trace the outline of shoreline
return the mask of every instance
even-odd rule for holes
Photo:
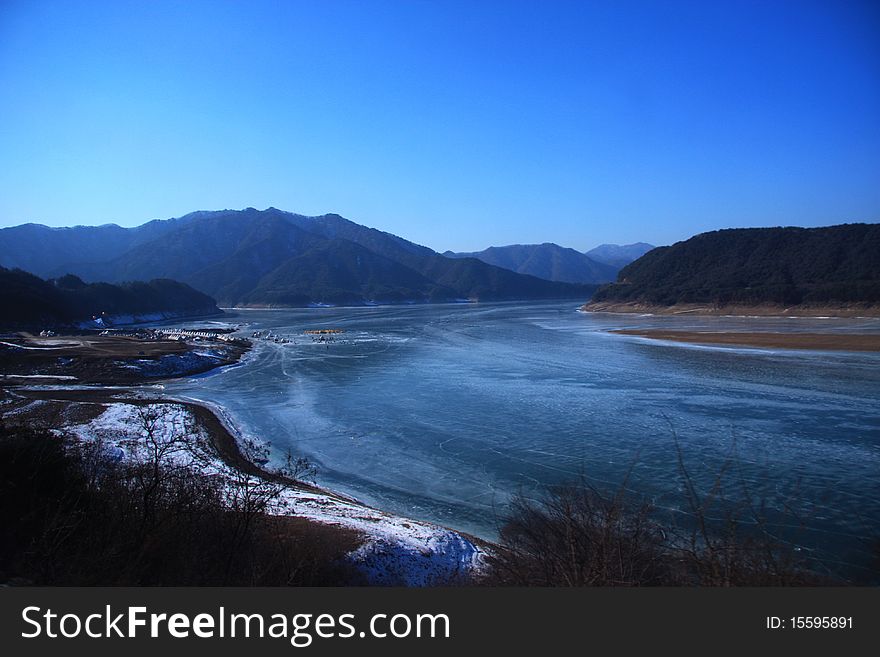
[[[571,302],[581,304],[585,295],[576,296],[554,297],[531,299],[465,299],[440,301],[386,302],[351,304],[330,304],[288,305],[272,304],[266,305],[256,304],[233,306],[219,306],[223,313],[242,311],[280,311],[303,310],[337,310],[435,306],[503,305]]]
[[[72,331],[85,332],[109,329],[117,329],[136,328],[159,322],[197,321],[221,317],[227,314],[222,308],[216,306],[216,309],[202,312],[196,311],[160,311],[145,313],[125,315],[113,315],[101,318],[102,324],[97,324],[94,319],[82,319],[71,323],[53,322],[11,324],[0,326],[0,334],[5,334],[27,332],[38,332],[47,328],[65,334]]]
[[[880,334],[810,333],[733,332],[716,332],[686,331],[659,329],[615,329],[611,333],[654,340],[720,346],[829,351],[880,352]]]
[[[880,306],[855,305],[851,306],[793,306],[787,307],[779,305],[734,305],[718,306],[711,304],[676,304],[668,306],[636,302],[589,302],[579,307],[580,312],[598,313],[674,315],[753,317],[771,317],[789,318],[793,317],[812,318],[880,318]]]
[[[424,586],[465,584],[479,577],[484,568],[486,554],[492,551],[492,544],[485,540],[439,524],[398,515],[372,507],[352,497],[303,481],[293,479],[249,460],[240,449],[237,428],[228,425],[220,409],[200,400],[153,395],[135,386],[124,388],[67,388],[54,386],[37,388],[27,387],[6,388],[1,391],[29,401],[12,412],[28,422],[42,421],[52,429],[78,434],[112,429],[112,422],[102,423],[102,415],[117,416],[128,406],[152,406],[181,407],[191,414],[198,428],[207,438],[220,464],[234,471],[284,485],[287,489],[268,514],[279,518],[321,525],[328,531],[338,530],[340,538],[350,542],[353,532],[361,537],[346,557],[366,579],[368,584],[384,586]],[[138,430],[135,426],[126,425],[126,430]],[[27,405],[36,403],[36,407],[30,410]]]
[[[242,454],[239,444],[238,430],[224,417],[222,407],[187,398],[173,397],[163,397],[149,400],[149,403],[164,403],[179,404],[189,409],[198,421],[206,430],[211,438],[212,444],[220,457],[227,465],[239,471],[269,480],[287,484],[304,491],[322,494],[347,503],[355,504],[372,509],[361,501],[338,492],[299,480],[292,479],[266,469],[260,465],[249,460]]]
[[[237,428],[228,426],[223,414],[217,410],[226,411],[222,407],[202,401],[176,397],[164,397],[159,399],[149,400],[153,403],[162,402],[180,404],[190,409],[199,421],[207,424],[206,429],[212,437],[212,441],[216,450],[227,465],[247,473],[273,480],[280,480],[304,491],[321,494],[348,504],[356,505],[366,510],[433,526],[456,533],[470,541],[478,547],[493,547],[491,542],[463,531],[433,522],[408,518],[372,506],[356,498],[337,491],[299,480],[291,479],[266,469],[250,461],[242,454],[238,444]],[[253,469],[250,472],[245,468]]]
[[[0,354],[5,368],[0,376],[0,387],[33,383],[35,379],[65,381],[70,384],[84,384],[106,386],[125,386],[154,384],[166,379],[203,374],[222,367],[238,365],[253,346],[246,340],[231,341],[222,339],[202,338],[187,340],[165,338],[150,329],[133,329],[127,333],[104,334],[93,331],[77,334],[54,334],[50,336],[38,336],[23,332],[0,339]]]
[[[34,400],[64,403],[81,403],[102,406],[113,404],[128,404],[138,406],[157,404],[180,405],[188,409],[206,431],[217,454],[228,466],[243,473],[286,484],[300,490],[327,495],[348,503],[352,503],[371,508],[354,498],[302,481],[292,479],[266,469],[247,459],[241,451],[235,429],[229,427],[220,413],[205,402],[182,398],[164,396],[160,397],[144,395],[137,387],[123,388],[94,387],[90,389],[52,388],[21,388],[13,390],[14,394]]]
[[[326,537],[337,536],[339,545],[351,545],[353,535],[359,537],[343,556],[370,584],[414,586],[455,585],[476,581],[485,570],[486,555],[494,550],[492,543],[481,538],[429,521],[413,519],[375,508],[353,497],[290,476],[267,465],[268,450],[263,454],[262,438],[243,435],[223,407],[207,401],[163,394],[163,381],[215,373],[242,363],[254,350],[251,341],[236,343],[213,339],[160,340],[138,336],[57,335],[40,337],[25,334],[11,339],[5,347],[6,365],[0,377],[0,415],[9,422],[40,425],[51,431],[68,433],[83,441],[103,435],[116,444],[137,443],[146,439],[137,420],[138,408],[153,408],[162,416],[190,417],[193,435],[200,435],[213,456],[194,467],[234,478],[244,475],[282,486],[281,496],[275,500],[268,514],[280,520],[321,526],[320,533]],[[189,435],[174,424],[163,431],[180,436]],[[155,364],[169,360],[168,366],[157,372]],[[189,355],[200,355],[196,362],[190,362]],[[200,356],[210,350],[210,357]]]

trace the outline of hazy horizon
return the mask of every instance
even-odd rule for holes
[[[306,215],[333,213],[441,251],[479,251],[489,246],[551,242],[584,251],[603,243],[666,245],[712,229],[759,226],[814,226],[880,221],[880,9],[875,3],[643,2],[604,3],[254,2],[28,2],[12,0],[0,8],[0,227],[33,222],[53,226],[117,224],[127,227],[204,210],[274,207]]]

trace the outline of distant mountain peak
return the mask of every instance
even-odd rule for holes
[[[636,260],[649,251],[655,248],[653,245],[643,242],[636,242],[636,243],[624,245],[612,244],[602,244],[586,252],[586,255],[597,261],[619,268],[621,268]]]
[[[504,246],[493,246],[478,252],[458,253],[447,251],[444,256],[452,258],[475,258],[487,263],[522,274],[526,274],[553,281],[581,284],[593,284],[609,282],[616,278],[617,268],[599,262],[573,249],[560,246],[551,242],[545,242],[541,244],[516,244]]]

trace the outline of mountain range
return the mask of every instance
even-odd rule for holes
[[[476,258],[484,262],[522,274],[526,274],[549,280],[580,284],[593,284],[606,283],[614,280],[620,268],[654,247],[643,243],[623,246],[606,244],[584,253],[552,243],[541,244],[494,246],[478,252],[458,252],[446,251],[442,255],[452,258]]]
[[[0,264],[53,278],[72,273],[86,281],[118,282],[167,278],[183,282],[229,306],[303,306],[313,304],[343,304],[580,298],[591,295],[596,286],[552,281],[499,268],[475,258],[449,258],[399,237],[352,222],[338,215],[306,216],[270,208],[262,210],[251,209],[195,212],[176,219],[153,221],[131,229],[113,225],[52,228],[32,223],[0,230]]]
[[[602,287],[595,293],[588,307],[609,309],[613,306],[638,305],[670,306],[680,304],[708,304],[715,307],[769,305],[791,307],[802,306],[880,305],[880,224],[845,224],[819,228],[777,227],[720,230],[701,234],[668,247],[656,248],[622,269],[616,282]]]

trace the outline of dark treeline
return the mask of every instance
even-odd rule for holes
[[[208,314],[219,312],[213,299],[187,285],[169,279],[157,279],[146,282],[134,282],[115,285],[104,283],[87,284],[74,275],[66,275],[56,279],[44,280],[25,271],[0,267],[0,327],[7,328],[67,325],[101,316],[134,315],[151,313]]]
[[[880,224],[849,224],[822,228],[764,228],[723,230],[701,234],[668,247],[656,248],[622,269],[616,282],[600,288],[593,297],[592,302],[635,302],[662,305],[681,303],[711,303],[719,306],[773,304],[790,306],[800,304],[831,305],[880,303]]]

